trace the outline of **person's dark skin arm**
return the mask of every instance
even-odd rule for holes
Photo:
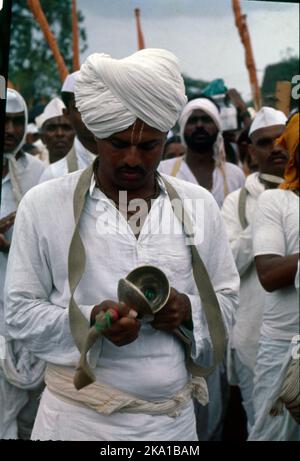
[[[7,253],[9,252],[10,244],[10,242],[5,238],[4,233],[14,224],[16,213],[14,212],[8,215],[0,220],[0,252]]]
[[[167,304],[154,316],[154,320],[151,325],[157,330],[172,331],[181,326],[184,326],[192,331],[193,328],[191,312],[191,304],[189,299],[187,295],[179,292],[172,287]]]
[[[241,96],[237,90],[233,88],[232,88],[228,90],[226,94],[227,96],[232,102],[236,108],[241,119],[245,127],[249,126],[251,122],[251,117],[247,109],[247,107]]]
[[[255,257],[255,262],[258,275],[261,284],[266,291],[272,292],[278,289],[294,285],[299,257],[299,253],[283,257],[278,255],[263,255]]]

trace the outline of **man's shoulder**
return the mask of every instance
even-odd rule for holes
[[[160,173],[162,177],[174,187],[178,193],[181,198],[201,198],[215,203],[215,200],[212,194],[204,188],[198,184],[193,183],[176,177],[173,177],[163,173]]]
[[[45,173],[47,172],[51,173],[51,174],[54,178],[62,176],[62,175],[67,173],[67,162],[66,157],[63,157],[63,158],[51,164],[45,169]],[[65,173],[64,171],[65,169]]]
[[[158,170],[159,171],[166,174],[170,174],[172,170],[172,169],[176,162],[181,162],[183,159],[183,157],[177,157],[170,159],[162,160],[159,165]]]
[[[31,204],[38,209],[46,204],[48,209],[50,206],[57,207],[58,202],[62,201],[66,202],[72,200],[74,191],[80,175],[81,171],[76,171],[76,172],[63,176],[46,181],[35,186],[28,191],[24,196],[24,200],[27,204]]]
[[[36,158],[32,155],[26,152],[24,152],[24,154],[26,162],[30,167],[30,169],[34,169],[42,171],[45,170],[45,164],[40,160]]]
[[[245,176],[242,170],[239,166],[229,162],[225,162],[225,168],[227,173],[231,175],[239,176],[244,179],[245,179]]]

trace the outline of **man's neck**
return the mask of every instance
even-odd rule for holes
[[[213,150],[208,150],[200,152],[196,152],[188,150],[186,157],[186,162],[193,174],[199,184],[200,185],[208,190],[212,190],[213,186],[213,172],[215,167],[215,163],[213,157]]]
[[[126,190],[127,202],[128,203],[132,200],[137,199],[141,199],[145,200],[151,197],[155,198],[157,188],[155,174],[141,187],[133,190]],[[119,193],[124,190],[123,188],[111,183],[104,175],[102,175],[98,165],[97,172],[96,184],[100,189],[107,197],[111,199],[117,204],[119,204]]]
[[[188,165],[192,170],[205,169],[211,169],[212,165],[214,165],[213,153],[213,149],[204,150],[200,152],[196,152],[189,149],[188,150],[186,156],[186,162]]]

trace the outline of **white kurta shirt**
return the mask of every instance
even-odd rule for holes
[[[254,262],[254,258],[252,236],[252,226],[259,196],[265,189],[263,185],[259,180],[258,173],[253,173],[246,178],[245,187],[247,191],[245,212],[247,221],[250,224],[243,230],[239,217],[239,200],[241,188],[226,196],[222,209],[222,213],[234,258],[241,278],[240,295],[239,307],[236,314],[236,321],[232,333],[231,346],[237,350],[240,358],[247,367],[253,370],[255,364],[258,348],[258,344],[265,301],[265,292],[259,281]]]
[[[66,156],[58,161],[51,164],[46,168],[41,177],[39,182],[41,183],[49,180],[63,176],[69,173],[67,161]],[[76,155],[79,170],[87,168],[95,159],[95,155],[85,148],[76,136],[74,142],[74,147]]]
[[[24,153],[18,160],[16,164],[18,169],[17,171],[18,179],[22,193],[24,194],[34,186],[38,184],[41,175],[45,167],[43,163],[30,154]],[[17,206],[13,194],[9,172],[2,180],[1,206],[0,211],[0,218],[3,218],[16,210]],[[4,330],[3,307],[3,293],[7,262],[8,255],[6,253],[0,252],[0,335],[3,335]],[[10,242],[12,237],[13,227],[11,227],[5,234],[5,238]]]
[[[6,288],[6,318],[8,331],[11,336],[18,339],[39,358],[51,363],[74,367],[80,357],[70,333],[68,313],[68,307],[70,295],[67,269],[68,251],[74,228],[74,222],[72,201],[74,190],[81,172],[76,172],[64,177],[37,186],[23,199],[19,209],[10,256]],[[205,365],[211,363],[211,344],[206,321],[192,273],[190,252],[179,222],[176,235],[160,232],[162,218],[168,214],[173,216],[170,201],[163,186],[160,195],[154,202],[137,240],[128,223],[92,181],[80,223],[80,234],[86,250],[86,268],[75,294],[76,302],[88,319],[94,305],[106,299],[116,300],[118,280],[138,266],[146,264],[155,265],[164,271],[173,286],[180,292],[186,293],[191,300],[194,329],[193,359]],[[104,338],[94,348],[89,362],[96,367],[95,374],[99,380],[147,400],[167,398],[182,388],[188,379],[182,344],[172,334],[153,329],[150,324],[142,325],[137,341],[119,348]],[[205,205],[199,226],[204,225],[203,241],[197,246],[209,273],[219,301],[226,327],[230,330],[237,301],[239,280],[219,210],[211,195],[203,188],[172,178],[168,178],[182,198],[198,199]],[[120,226],[116,230],[117,220]],[[189,417],[193,418],[193,409]],[[116,432],[121,429],[116,426]]]
[[[224,169],[229,192],[231,192],[243,186],[245,182],[245,177],[243,171],[237,166],[228,162],[224,162]],[[224,177],[219,167],[215,167],[213,174],[213,186],[211,192],[220,207],[222,206],[225,197],[224,194]],[[198,184],[198,182],[185,160],[183,159],[176,175],[177,178],[196,184]],[[159,165],[158,170],[161,173],[171,175],[175,162],[179,159],[175,158],[162,161]]]
[[[259,198],[257,211],[253,228],[253,244],[255,256],[264,255],[275,255],[286,256],[299,253],[299,198],[293,191],[277,189],[263,192]],[[266,303],[263,318],[261,333],[265,337],[276,340],[283,340],[290,341],[294,335],[299,334],[299,300],[296,287],[294,285],[276,290],[270,293],[266,291]]]

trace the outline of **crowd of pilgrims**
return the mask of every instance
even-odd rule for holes
[[[225,252],[217,263],[207,267],[215,289],[224,293],[236,290],[238,274],[240,279],[239,296],[231,302],[235,306],[233,320],[226,319],[227,345],[223,359],[206,379],[209,401],[205,406],[194,399],[195,428],[189,433],[183,410],[182,431],[165,424],[170,432],[161,433],[165,440],[176,440],[180,432],[184,440],[214,441],[223,440],[300,440],[300,426],[284,405],[278,413],[272,411],[278,402],[284,374],[299,333],[299,243],[298,239],[299,203],[299,112],[285,113],[272,107],[264,106],[257,110],[247,107],[237,90],[231,88],[225,96],[230,102],[230,112],[225,105],[219,106],[215,99],[200,94],[186,103],[163,142],[155,176],[158,186],[153,203],[157,200],[163,187],[161,178],[170,178],[172,184],[208,200],[217,227],[209,236],[204,232],[204,239],[214,238],[208,254]],[[0,230],[0,439],[29,439],[35,423],[33,439],[87,440],[92,436],[84,430],[83,425],[62,434],[43,435],[42,426],[47,424],[45,413],[37,413],[42,394],[49,407],[56,404],[51,389],[53,373],[45,390],[45,362],[61,365],[56,330],[41,326],[49,321],[46,315],[35,317],[34,301],[42,297],[50,316],[52,304],[63,305],[70,292],[59,294],[66,289],[56,285],[55,277],[63,273],[60,243],[68,250],[71,241],[60,224],[65,218],[63,200],[49,206],[49,211],[40,209],[44,196],[62,187],[63,182],[57,178],[79,178],[78,173],[93,164],[100,168],[96,161],[106,137],[98,142],[79,97],[75,97],[76,80],[81,70],[68,75],[61,88],[61,94],[54,97],[33,117],[20,93],[13,89],[7,90]],[[156,236],[158,246],[149,260],[140,253],[134,258],[120,236],[113,256],[103,247],[103,284],[109,284],[109,276],[115,282],[126,266],[122,259],[132,261],[132,266],[152,262],[167,273],[173,287],[179,290],[189,269],[180,240],[173,236],[159,240]],[[130,143],[139,146],[146,157],[152,148],[148,135],[150,124],[141,117],[142,123],[130,123],[130,136],[126,138],[127,128],[114,130],[126,135],[113,139],[108,149],[125,152]],[[137,437],[137,427],[131,434],[121,412],[109,416],[109,425],[103,419],[103,440],[116,440],[112,426],[122,426],[123,441]],[[143,175],[143,165],[129,165],[122,174],[129,182]],[[122,390],[136,395],[139,372],[136,368]],[[96,411],[75,406],[79,419],[89,418],[97,423]],[[96,181],[89,193],[98,199],[95,189],[110,198],[109,190]],[[172,387],[159,366],[155,383]],[[36,290],[36,276],[44,291],[33,292],[31,305],[26,305],[29,289]],[[151,419],[143,420],[139,414],[133,415],[137,425],[151,426]],[[62,398],[60,407],[66,412],[63,424],[68,425],[68,401]],[[46,242],[43,226],[49,225],[54,242]],[[102,348],[108,355],[113,353],[108,338]],[[160,437],[150,429],[139,437]],[[91,285],[96,282],[90,265],[88,275]],[[163,395],[149,392],[149,399],[159,400]],[[193,314],[194,332],[202,330]],[[36,243],[37,249],[31,259],[26,262],[29,253]],[[63,322],[62,314],[55,317],[54,310],[52,322]],[[122,382],[123,369],[120,361],[118,384]],[[134,342],[122,348],[131,354]],[[177,418],[164,415],[156,418],[167,418],[175,424]],[[68,355],[69,346],[62,337],[61,342]],[[230,258],[224,248],[228,241],[231,251]],[[142,231],[134,236],[142,244]],[[86,248],[87,258],[96,250]],[[87,231],[82,231],[82,238],[88,239]],[[24,295],[15,287],[24,286]],[[149,240],[145,253],[151,253]],[[46,278],[50,267],[52,281]],[[42,346],[42,342],[49,343],[48,350]],[[41,331],[40,339],[32,330]],[[87,224],[90,216],[81,216]],[[121,266],[114,276],[114,266]],[[147,369],[147,359],[140,366]],[[147,354],[141,345],[140,355]],[[159,360],[160,345],[158,341],[157,354]],[[101,366],[110,368],[104,360]],[[207,191],[200,194],[200,186]],[[51,292],[51,299],[43,293]],[[178,353],[174,345],[173,356]],[[143,392],[137,397],[145,399]]]

